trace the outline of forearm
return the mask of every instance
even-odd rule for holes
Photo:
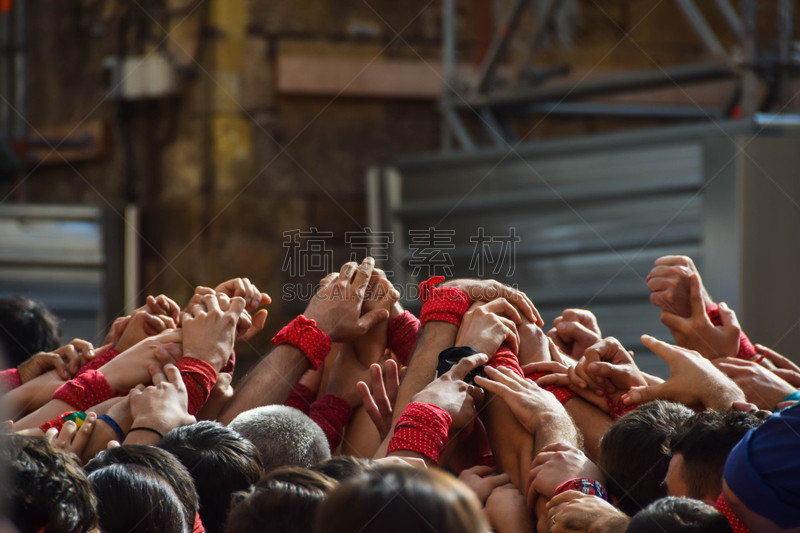
[[[578,446],[578,433],[576,428],[569,416],[565,416],[563,413],[541,413],[539,417],[534,436],[534,456],[540,452],[543,447],[560,442]]]
[[[533,435],[521,425],[506,403],[502,399],[487,393],[481,417],[485,427],[494,459],[499,471],[508,474],[513,484],[521,491],[525,492],[524,480],[531,462],[535,455],[534,451],[535,439]]]
[[[222,424],[227,424],[241,412],[263,405],[283,404],[292,392],[293,388],[310,366],[308,360],[300,349],[288,344],[283,344],[276,347],[271,353],[264,357],[246,377],[233,396],[223,409],[218,419]]]
[[[11,418],[18,419],[38,409],[48,403],[52,399],[53,393],[66,382],[57,374],[55,370],[51,370],[35,378],[8,392],[2,396],[2,400],[5,407],[5,416]]]
[[[392,428],[396,424],[397,420],[411,400],[412,396],[422,390],[435,376],[439,353],[443,350],[452,346],[455,340],[457,332],[457,326],[444,322],[431,322],[421,330],[419,339],[410,360],[404,376],[399,388],[393,411]],[[385,456],[388,442],[391,437],[391,432],[381,445],[376,453],[378,457]]]
[[[47,422],[54,419],[63,413],[76,410],[71,405],[61,400],[55,399],[51,399],[48,403],[15,423],[15,429],[18,430],[38,427]]]
[[[593,461],[597,462],[600,454],[600,440],[613,423],[612,419],[606,413],[579,397],[574,397],[566,402],[565,407],[576,427],[583,437],[583,449],[587,456]]]

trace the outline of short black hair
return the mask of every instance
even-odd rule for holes
[[[8,516],[21,533],[33,533],[43,528],[52,533],[82,533],[94,530],[98,522],[97,504],[92,488],[86,475],[73,455],[58,450],[42,437],[31,437],[13,434],[0,437],[0,463],[7,477],[6,493]]]
[[[126,464],[142,466],[151,469],[169,484],[180,501],[182,506],[187,527],[192,530],[199,504],[198,494],[195,488],[193,478],[184,465],[172,454],[162,449],[151,446],[139,445],[123,445],[104,450],[87,463],[84,468],[87,474],[113,464]]]
[[[640,406],[622,417],[613,424],[601,439],[601,449],[599,465],[605,474],[607,489],[612,496],[617,497],[618,508],[630,516],[650,503],[667,495],[664,481],[669,465],[671,455],[664,445],[671,440],[678,426],[693,415],[693,411],[682,404],[657,400]]]
[[[42,351],[52,351],[59,347],[61,342],[61,333],[58,320],[47,307],[36,301],[20,296],[0,299],[0,345],[7,359],[6,363],[13,367],[18,366],[31,356]]]
[[[200,504],[199,514],[207,533],[222,533],[229,507],[233,492],[247,489],[259,480],[263,472],[263,465],[259,452],[252,443],[224,425],[209,421],[203,421],[171,430],[157,446],[175,455],[191,473],[199,496]]]
[[[731,527],[727,519],[718,511],[709,505],[699,500],[683,497],[665,497],[652,503],[635,515],[629,524],[626,533],[651,533],[655,531],[666,533],[732,533]]]
[[[98,512],[103,533],[126,533],[133,531],[140,533],[189,533],[192,529],[186,525],[183,515],[181,502],[168,483],[150,468],[132,464],[117,463],[98,469],[88,475],[98,497]]]
[[[722,480],[725,462],[731,450],[744,436],[749,430],[759,426],[763,421],[754,415],[746,412],[707,410],[696,414],[679,425],[674,435],[667,444],[671,454],[680,453],[683,459],[683,473],[691,476],[682,475],[691,498],[704,499],[710,495],[718,495],[722,489]]]
[[[374,469],[380,464],[370,459],[341,455],[313,465],[309,469],[326,475],[340,482],[349,478]]]

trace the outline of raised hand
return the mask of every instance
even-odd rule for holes
[[[79,458],[83,457],[88,443],[96,424],[97,418],[96,412],[86,412],[86,416],[80,428],[72,420],[65,422],[60,430],[54,427],[49,428],[45,434],[45,438],[55,447],[73,454]]]
[[[229,300],[227,296],[215,293],[203,295],[200,303],[190,306],[182,315],[183,345],[183,356],[189,356],[206,361],[218,371],[225,365],[232,351],[237,331],[237,327],[245,312],[245,300],[241,297],[234,297]]]
[[[477,465],[461,471],[458,477],[458,479],[467,485],[476,495],[481,504],[485,504],[489,496],[496,487],[510,483],[510,477],[505,473],[495,474],[492,467],[484,465]]]
[[[466,427],[470,426],[477,414],[477,407],[483,403],[484,393],[480,388],[463,381],[467,374],[475,368],[488,362],[489,358],[486,354],[478,353],[463,358],[447,372],[431,382],[419,392],[412,397],[411,401],[432,404],[440,407],[449,413],[453,420],[451,428],[451,435]]]
[[[543,447],[531,463],[525,482],[527,489],[526,496],[529,508],[533,508],[539,494],[547,499],[552,498],[556,488],[568,480],[576,478],[587,478],[604,483],[604,477],[598,467],[578,448],[568,443],[555,443]]]
[[[788,395],[797,389],[768,369],[754,362],[735,358],[720,358],[713,361],[716,367],[722,371],[737,384],[744,394],[748,402],[753,402],[759,409],[772,410]]]
[[[702,293],[702,286],[699,275],[693,274],[689,277],[691,314],[688,318],[664,310],[661,315],[661,322],[669,328],[677,344],[685,348],[696,351],[710,359],[721,357],[735,356],[739,349],[741,329],[735,314],[725,303],[719,303],[719,311],[722,324],[716,327],[708,317],[706,311],[706,305]]]
[[[126,350],[146,338],[177,327],[178,323],[178,316],[179,306],[163,294],[156,297],[148,296],[145,305],[134,311],[128,319],[116,320],[106,341],[110,342],[114,336],[118,336],[113,348],[121,352]]]
[[[757,352],[767,360],[771,362],[775,368],[771,369],[776,375],[783,379],[796,388],[800,388],[800,368],[789,359],[762,345],[756,343],[755,347]]]
[[[40,352],[32,356],[17,367],[21,382],[25,383],[38,376],[43,374],[51,369],[55,369],[61,379],[70,380],[82,365],[94,358],[95,354],[92,344],[82,339],[74,339],[70,343],[51,352]]]
[[[566,309],[554,321],[554,327],[547,332],[547,336],[551,338],[560,350],[575,360],[580,359],[583,355],[585,350],[597,342],[602,338],[596,317],[590,311],[583,309]]]
[[[346,263],[337,276],[328,276],[308,305],[304,313],[307,318],[315,320],[318,328],[328,334],[334,342],[350,342],[368,332],[376,324],[389,318],[389,312],[385,309],[375,309],[362,314],[362,308],[368,285],[374,269],[374,258],[366,257],[359,266],[353,262]]]
[[[259,290],[248,278],[235,278],[222,283],[213,290],[218,293],[225,294],[228,298],[241,297],[245,299],[245,307],[250,323],[248,328],[238,327],[237,342],[242,342],[250,339],[263,329],[269,312],[265,309],[259,309],[259,307],[270,304],[272,300],[268,294]]]
[[[364,381],[360,381],[356,384],[364,406],[370,418],[375,425],[380,435],[380,441],[383,441],[392,429],[393,412],[400,380],[397,363],[392,359],[387,359],[384,363],[383,369],[376,363],[370,366],[371,387]]]
[[[503,284],[495,280],[463,279],[456,279],[445,282],[443,286],[455,287],[464,291],[473,301],[490,302],[499,298],[503,298],[520,310],[527,319],[541,327],[544,323],[538,311],[526,294],[518,290]]]
[[[663,256],[655,261],[654,267],[646,277],[647,285],[651,292],[650,299],[652,304],[666,311],[688,319],[692,313],[692,305],[690,299],[690,283],[689,278],[693,275],[700,275],[691,258],[684,256]],[[701,298],[705,306],[713,302],[701,282]]]
[[[508,344],[512,351],[516,353],[519,349],[519,337],[516,326],[522,322],[518,311],[504,298],[499,298],[488,303],[474,303],[465,314],[455,342],[455,346],[470,346],[479,353],[495,354],[503,342]]]
[[[362,315],[374,311],[385,310],[391,314],[396,306],[399,299],[399,293],[388,280],[382,270],[375,268],[369,282],[367,294],[362,305]],[[377,362],[383,358],[388,341],[389,320],[379,322],[373,326],[363,335],[355,340],[353,344],[359,361],[366,365]]]
[[[584,494],[576,491],[566,491],[550,500],[546,505],[547,513],[542,513],[539,519],[539,531],[546,531],[550,533],[592,533],[596,532],[611,533],[622,533],[626,531],[630,520],[626,515],[604,500],[596,496]]]
[[[146,427],[154,429],[164,434],[177,427],[194,423],[196,418],[188,413],[188,395],[178,367],[168,363],[162,368],[156,364],[149,367],[152,378],[153,385],[140,389],[134,389],[129,394],[130,410],[132,422],[131,427]]]
[[[168,350],[169,344],[181,344],[182,330],[167,330],[157,335],[145,338],[98,369],[105,377],[111,387],[118,393],[126,391],[140,384],[148,384],[151,380],[149,369],[151,364],[163,365],[170,362],[174,363],[178,361],[174,348]]]
[[[669,365],[670,377],[665,383],[633,388],[621,397],[625,404],[639,404],[658,399],[674,401],[690,406],[702,405],[707,408],[719,410],[728,410],[735,401],[746,401],[741,389],[709,361],[696,352],[665,343],[647,335],[642,335],[642,342]]]
[[[476,376],[475,383],[484,389],[502,398],[508,405],[511,411],[526,430],[533,434],[537,431],[541,423],[547,419],[546,415],[568,416],[564,408],[552,394],[541,388],[534,382],[520,377],[516,374],[504,367],[497,369],[485,366],[486,377]]]

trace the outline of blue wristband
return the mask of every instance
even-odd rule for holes
[[[125,435],[121,428],[115,420],[109,416],[105,414],[98,416],[98,419],[102,419],[108,424],[109,424],[116,434],[121,445],[125,438]]]

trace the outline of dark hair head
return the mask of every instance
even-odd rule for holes
[[[602,438],[599,467],[605,472],[608,492],[618,499],[618,508],[630,516],[650,503],[667,495],[664,481],[670,461],[670,455],[663,445],[671,440],[678,426],[693,415],[693,411],[681,404],[658,400],[644,404],[625,415],[615,422]]]
[[[186,526],[181,503],[167,482],[152,470],[142,466],[130,464],[113,464],[90,473],[89,478],[98,496],[98,508],[100,520],[100,526],[104,533],[128,533],[133,530],[139,533],[187,533],[191,530]]]
[[[263,465],[258,451],[252,443],[227,427],[215,422],[203,421],[173,429],[157,446],[176,456],[190,472],[194,480],[200,502],[199,514],[207,533],[217,533],[222,531],[230,504],[231,495],[236,491],[245,490],[260,479],[263,471]]]
[[[43,304],[21,296],[0,299],[0,346],[7,359],[6,363],[14,367],[18,366],[32,355],[41,351],[52,351],[60,346],[60,331],[58,320]]]
[[[318,424],[298,409],[281,405],[268,405],[244,411],[229,423],[229,427],[251,441],[260,451],[266,472],[282,466],[290,466],[309,467],[331,457],[329,444],[326,436]]]
[[[665,497],[652,503],[635,515],[629,524],[626,533],[651,533],[656,531],[666,533],[731,533],[731,527],[727,519],[718,511],[704,502],[694,499],[682,497]]]
[[[115,464],[123,464],[136,465],[149,468],[169,483],[181,503],[187,527],[192,530],[199,504],[197,492],[191,475],[181,462],[169,452],[152,446],[136,445],[124,445],[104,450],[83,467],[87,473]]]
[[[334,480],[320,473],[307,469],[295,467],[283,467],[275,470],[265,476],[250,492],[236,494],[226,525],[226,533],[312,533],[318,506],[337,485]]]
[[[319,533],[348,533],[354,531],[365,533],[406,533],[410,531],[425,533],[484,533],[489,530],[479,502],[471,490],[448,473],[438,470],[422,471],[407,466],[381,466],[346,481],[331,493],[319,508],[315,531]]]
[[[727,411],[723,412],[708,410],[696,414],[679,425],[674,435],[667,444],[671,454],[680,453],[683,459],[682,478],[689,492],[688,497],[700,499],[715,498],[722,492],[722,480],[725,462],[731,450],[749,430],[759,426],[763,421],[753,414],[737,411]]]
[[[21,533],[32,533],[44,528],[51,533],[81,533],[94,530],[97,526],[97,504],[90,484],[85,474],[74,457],[55,448],[43,438],[17,435],[0,436],[0,462],[8,478],[6,488],[8,503],[8,516]]]
[[[323,474],[339,482],[341,482],[349,478],[374,469],[380,464],[370,459],[341,455],[332,458],[312,466],[309,469]]]

